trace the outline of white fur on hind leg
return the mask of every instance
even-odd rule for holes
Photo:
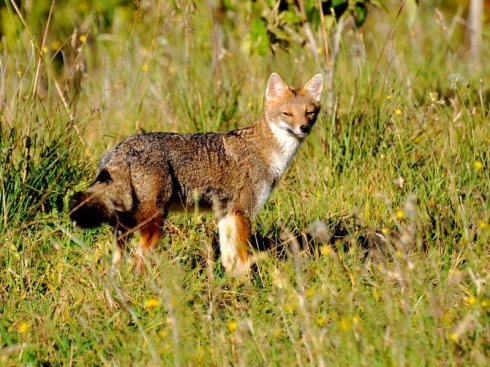
[[[226,270],[228,272],[234,276],[241,276],[247,274],[249,271],[251,265],[249,257],[246,261],[240,259],[237,252],[237,245],[243,246],[243,244],[237,244],[237,230],[236,215],[229,214],[218,221],[219,239],[222,263]]]
[[[115,229],[114,234],[114,248],[112,261],[112,265],[114,266],[118,265],[121,261],[122,260],[123,250],[119,244],[118,242],[119,240],[119,236],[121,236],[121,232]]]
[[[112,263],[114,266],[119,264],[121,262],[122,258],[122,249],[118,246],[116,245],[114,249],[112,261]]]
[[[148,250],[143,247],[143,246],[139,245],[136,249],[134,257],[134,261],[136,269],[136,272],[140,274],[144,273],[146,270],[146,255],[148,254]]]

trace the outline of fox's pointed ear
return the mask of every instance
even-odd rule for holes
[[[284,95],[285,92],[289,90],[289,88],[287,85],[277,73],[272,73],[270,76],[267,86],[266,91],[266,99],[267,101],[274,100]]]
[[[322,74],[317,74],[313,76],[313,78],[308,81],[303,88],[310,96],[318,102],[319,102],[321,98],[321,94],[323,87],[323,79]]]

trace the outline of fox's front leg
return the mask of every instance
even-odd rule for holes
[[[250,258],[249,244],[251,228],[251,221],[247,216],[240,212],[232,212],[219,219],[218,224],[220,249],[221,253],[221,261],[227,272],[235,276],[240,276],[248,273],[251,265]]]

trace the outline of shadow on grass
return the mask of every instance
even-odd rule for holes
[[[325,222],[317,220],[311,223],[306,229],[302,230],[296,228],[289,230],[283,226],[273,225],[266,235],[258,232],[252,235],[250,244],[253,250],[259,252],[266,252],[274,258],[281,260],[287,260],[293,256],[293,246],[296,246],[300,254],[304,256],[314,256],[319,254],[323,246],[328,246],[335,251],[347,252],[351,248],[355,246],[363,251],[366,257],[374,252],[386,250],[390,243],[380,230],[374,229],[364,228],[355,223],[355,219],[351,217],[346,217],[342,218],[334,218],[330,219]],[[219,259],[220,253],[219,244],[217,235],[213,237],[213,247],[215,260]]]

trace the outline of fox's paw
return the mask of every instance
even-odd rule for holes
[[[223,259],[223,265],[225,269],[229,275],[235,278],[242,278],[246,277],[250,274],[252,265],[253,265],[262,259],[266,257],[266,253],[256,253],[258,254],[249,255],[246,260],[243,260],[238,257]]]
[[[133,263],[135,270],[136,274],[141,275],[147,272],[147,265],[145,261],[145,252],[146,252],[143,248],[139,247],[138,247],[135,254],[134,253]]]
[[[227,272],[233,277],[238,278],[242,278],[248,276],[250,272],[251,268],[251,264],[249,260],[247,261],[236,261],[230,269],[227,269]]]

